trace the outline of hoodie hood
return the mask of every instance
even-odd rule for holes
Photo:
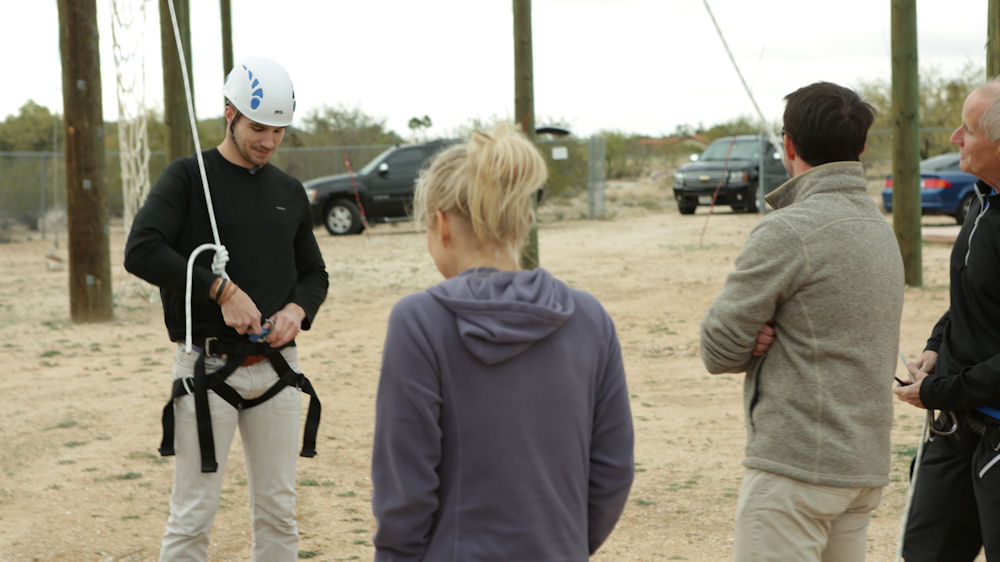
[[[575,307],[571,289],[544,269],[511,272],[487,268],[477,268],[468,270],[427,290],[433,297],[454,314],[460,338],[469,352],[486,365],[494,365],[513,358],[527,349],[535,342],[544,339],[563,325],[572,316]]]

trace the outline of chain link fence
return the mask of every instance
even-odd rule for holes
[[[0,152],[0,242],[9,240],[13,232],[25,231],[46,236],[49,232],[66,230],[65,158],[63,152]],[[592,193],[591,216],[603,216],[604,167],[593,163],[603,164],[604,142],[599,139],[541,140],[537,145],[550,167],[549,183],[545,186],[546,197],[578,193],[587,188]],[[393,145],[363,145],[332,147],[283,147],[271,158],[274,164],[291,175],[303,181],[317,177],[346,173],[349,167],[354,173]],[[118,152],[108,152],[106,157],[107,183],[107,197],[111,217],[121,217],[123,212],[123,197]],[[149,163],[151,179],[158,178],[167,164],[164,151],[152,151]]]

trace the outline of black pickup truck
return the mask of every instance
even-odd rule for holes
[[[354,175],[353,182],[349,174],[341,174],[316,178],[305,182],[304,186],[312,207],[315,224],[323,224],[331,235],[359,234],[363,229],[362,210],[367,224],[409,220],[417,174],[430,157],[456,141],[444,140],[418,144],[395,146],[385,151],[363,167]]]

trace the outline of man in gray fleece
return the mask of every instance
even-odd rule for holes
[[[783,157],[791,179],[766,197],[774,210],[755,227],[701,326],[701,356],[710,373],[745,372],[744,395],[747,441],[744,473],[736,513],[734,544],[735,560],[864,560],[869,512],[877,506],[889,476],[893,373],[897,353],[904,283],[900,252],[893,231],[867,192],[860,157],[875,110],[850,89],[821,81],[788,94],[783,121]]]

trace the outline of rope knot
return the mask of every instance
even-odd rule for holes
[[[229,260],[229,254],[227,249],[222,245],[217,245],[212,264],[212,269],[213,273],[228,279],[228,276],[225,271],[225,267]]]

